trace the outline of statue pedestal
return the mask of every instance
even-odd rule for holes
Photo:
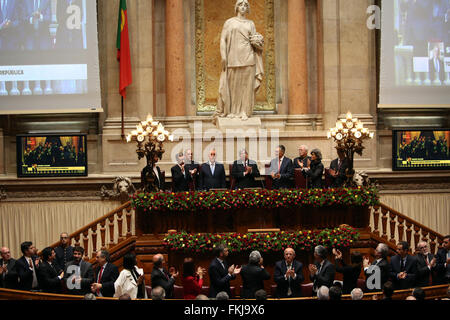
[[[217,127],[221,130],[237,130],[241,129],[245,130],[252,129],[260,129],[261,127],[261,121],[259,117],[253,117],[244,121],[240,119],[228,118],[217,118]]]

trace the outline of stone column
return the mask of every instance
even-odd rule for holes
[[[166,117],[174,117],[185,116],[186,102],[185,66],[185,59],[184,54],[185,50],[184,31],[183,2],[182,0],[166,0],[166,26],[165,30],[166,34],[166,105]]]
[[[299,115],[308,113],[308,79],[307,52],[306,25],[306,11],[305,0],[288,0],[288,7],[288,78],[288,85],[289,91],[288,95],[289,107],[289,115]]]

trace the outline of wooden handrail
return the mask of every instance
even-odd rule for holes
[[[92,248],[93,254],[98,249],[104,249],[117,245],[114,241],[115,235],[118,235],[118,241],[120,242],[131,237],[132,235],[131,229],[132,217],[131,211],[133,207],[130,200],[119,207],[111,211],[107,214],[100,218],[74,232],[69,235],[70,239],[74,239],[76,245],[80,245],[82,244],[85,250],[84,260],[89,260],[89,248]],[[108,227],[109,231],[110,240],[108,244],[106,244],[106,226]],[[49,246],[54,248],[60,245],[60,241],[59,241]],[[100,248],[97,247],[97,238],[100,238],[101,244]],[[123,219],[123,210],[126,210],[126,220]],[[124,223],[126,226],[126,234],[124,234],[123,227]],[[115,220],[118,225],[116,229],[115,225]],[[100,237],[98,237],[98,229],[100,232]],[[101,228],[97,228],[99,224]]]
[[[412,249],[413,229],[414,231],[414,245],[416,246],[421,241],[429,242],[431,253],[435,253],[437,245],[439,246],[442,244],[444,236],[441,234],[431,229],[384,204],[373,206],[373,218],[374,224],[372,233],[384,240],[383,242],[395,245],[397,242],[406,241]],[[381,231],[379,228],[380,210],[381,208]],[[389,238],[387,228],[388,224],[388,218],[390,227]],[[436,238],[438,243],[435,242]]]

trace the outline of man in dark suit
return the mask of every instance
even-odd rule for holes
[[[438,251],[436,255],[436,272],[437,272],[436,276],[437,284],[446,284],[450,283],[450,235],[444,236],[442,247]]]
[[[445,79],[445,72],[444,65],[443,61],[440,56],[440,51],[439,46],[435,46],[432,51],[432,56],[430,60],[429,61],[429,72],[431,81],[439,81],[443,82]]]
[[[429,251],[427,243],[423,241],[420,241],[417,246],[418,252],[416,256],[417,266],[416,284],[414,285],[417,287],[422,287],[431,286],[435,281],[434,276],[436,269],[436,259],[433,254],[429,253]]]
[[[317,291],[321,286],[325,286],[329,288],[333,285],[335,274],[335,270],[334,266],[327,258],[327,251],[325,247],[320,245],[315,247],[314,256],[316,263],[309,265],[310,278],[313,283],[313,294],[315,295]]]
[[[94,281],[94,272],[91,264],[83,260],[84,249],[79,246],[75,246],[73,252],[74,260],[67,263],[66,267],[64,272],[63,285],[66,284],[69,294],[76,295],[84,295],[91,292],[91,285]]]
[[[329,172],[332,180],[331,187],[334,188],[338,188],[343,186],[346,180],[346,170],[348,167],[348,161],[343,152],[338,150],[337,152],[338,156],[338,158],[333,160],[330,165],[330,169]]]
[[[217,163],[216,160],[216,153],[215,149],[211,149],[209,153],[209,161],[205,163],[201,166],[200,172],[201,188],[203,190],[217,189],[221,189],[226,188],[226,181],[225,170],[223,164]]]
[[[229,267],[227,262],[225,260],[229,254],[229,250],[224,244],[220,244],[214,248],[215,257],[212,261],[209,267],[208,273],[210,278],[210,291],[209,295],[211,298],[215,298],[219,292],[223,291],[227,293],[229,297],[231,297],[230,280],[235,279],[237,274],[241,273],[241,268],[237,267],[233,265]]]
[[[363,264],[364,272],[367,279],[373,274],[368,270],[371,265],[373,266],[377,266],[380,270],[381,277],[380,282],[380,288],[375,288],[370,291],[380,291],[383,287],[386,282],[389,281],[390,273],[390,267],[389,263],[387,259],[389,252],[389,247],[383,243],[379,243],[375,250],[375,259],[370,265],[368,257],[363,259]]]
[[[56,36],[56,48],[70,50],[83,48],[83,39],[82,28],[78,29],[68,29],[66,22],[71,14],[66,12],[70,5],[71,6],[74,5],[79,7],[81,11],[82,16],[83,15],[82,0],[57,0],[57,20],[58,26]],[[81,15],[81,19],[83,18]]]
[[[25,46],[26,50],[49,50],[51,46],[49,26],[51,22],[51,0],[24,0],[24,10],[25,16],[24,23],[26,27],[25,30]]]
[[[52,293],[62,293],[62,281],[64,274],[63,270],[61,269],[54,263],[56,255],[54,249],[50,247],[46,247],[42,252],[42,256],[43,260],[40,264],[38,272],[38,276],[40,287],[43,292]]]
[[[171,300],[174,296],[174,287],[175,281],[179,274],[179,273],[174,271],[170,273],[164,268],[164,256],[161,254],[154,255],[152,260],[153,264],[153,269],[151,275],[151,288],[162,287],[165,291],[165,297]]]
[[[302,270],[303,266],[301,262],[294,259],[296,255],[294,249],[290,248],[286,248],[284,252],[284,260],[276,262],[274,272],[274,280],[277,285],[276,292],[276,298],[292,298],[301,296],[301,284],[304,280],[304,278]]]
[[[16,0],[0,0],[0,50],[17,50],[19,47],[18,27],[20,23],[20,19],[21,9],[20,3]]]
[[[57,267],[58,268],[62,270],[65,270],[66,265],[68,262],[73,260],[73,248],[70,244],[71,240],[68,233],[67,232],[63,232],[60,236],[60,245],[55,248],[56,257],[54,263]]]
[[[173,192],[178,192],[189,191],[189,184],[192,180],[192,176],[186,168],[184,160],[184,154],[181,152],[176,155],[177,165],[173,166],[171,169],[172,178],[173,186]]]
[[[91,291],[98,296],[103,297],[113,297],[115,292],[114,282],[116,281],[119,276],[119,271],[116,265],[110,263],[110,256],[107,250],[99,250],[96,255],[96,259],[98,266],[94,272],[95,278],[94,276],[95,282],[91,286]]]
[[[236,182],[235,189],[253,188],[258,187],[258,185],[254,178],[261,176],[257,165],[255,161],[249,160],[248,156],[248,152],[244,149],[242,149],[239,155],[241,159],[234,161],[231,174]]]
[[[29,291],[31,290],[35,291],[39,290],[38,270],[40,261],[37,255],[37,250],[31,242],[28,241],[21,244],[21,250],[23,254],[21,258],[17,260],[15,264],[19,279],[19,290]]]
[[[241,274],[243,282],[243,291],[240,296],[245,299],[255,299],[255,293],[259,290],[264,289],[264,280],[270,280],[270,275],[264,268],[263,264],[263,260],[259,251],[254,251],[250,253],[249,260],[249,264],[242,267]]]
[[[193,154],[191,149],[187,149],[185,152],[185,168],[190,174],[196,190],[200,189],[199,172],[200,170],[199,169],[200,165],[198,163],[193,160]]]
[[[407,242],[403,241],[397,244],[397,249],[398,255],[391,257],[390,266],[391,270],[390,272],[390,276],[393,282],[395,290],[399,290],[413,288],[415,283],[417,271],[417,263],[415,257],[408,254],[409,246]]]
[[[0,288],[17,289],[18,285],[18,275],[15,268],[16,260],[11,257],[10,250],[6,247],[2,247],[0,253],[1,253],[0,266]]]
[[[165,177],[163,177],[160,167],[156,165],[159,159],[158,156],[155,156],[154,161],[153,167],[148,163],[146,167],[142,170],[141,175],[141,180],[143,183],[142,188],[147,192],[157,192],[165,190]]]
[[[282,144],[276,148],[275,153],[276,158],[271,160],[269,171],[272,177],[273,181],[273,189],[291,188],[293,184],[291,180],[294,175],[294,167],[291,159],[285,157],[285,148]]]
[[[302,169],[305,167],[309,167],[309,164],[311,160],[310,156],[308,156],[308,147],[305,145],[303,145],[298,148],[299,153],[299,157],[297,157],[294,159],[293,164],[295,169],[299,168]]]

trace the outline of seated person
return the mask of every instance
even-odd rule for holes
[[[253,188],[258,187],[257,181],[256,183],[255,178],[260,176],[260,174],[256,162],[249,160],[248,156],[248,152],[243,148],[240,152],[240,159],[235,161],[234,162],[232,168],[232,175],[236,181],[235,189]]]
[[[331,186],[332,188],[336,188],[343,187],[347,177],[346,176],[346,171],[348,167],[348,161],[346,157],[345,156],[344,152],[337,150],[338,158],[333,160],[330,165],[330,169],[329,171],[332,181]]]

